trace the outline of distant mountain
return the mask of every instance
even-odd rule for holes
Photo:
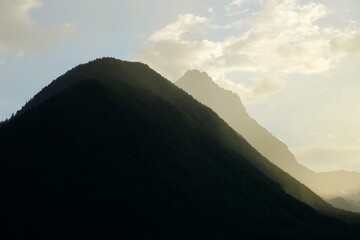
[[[240,134],[255,148],[264,156],[273,163],[303,183],[325,199],[339,197],[339,196],[355,200],[353,194],[360,191],[360,173],[342,171],[323,173],[317,173],[298,163],[293,155],[285,144],[269,132],[248,115],[238,95],[230,91],[220,88],[206,73],[195,70],[190,70],[183,75],[175,84],[183,89],[199,101],[213,110],[235,130]]]
[[[356,212],[360,212],[360,202],[357,202],[349,200],[339,197],[336,198],[330,199],[329,198],[328,202],[335,207],[349,211]]]
[[[330,216],[336,216],[353,223],[359,222],[359,216],[334,209],[304,186],[269,162],[213,112],[144,64],[127,62],[105,57],[76,67],[47,86],[32,99],[19,113],[0,128],[0,182],[1,186],[0,211],[1,239],[227,239],[356,239],[357,234],[352,227]]]

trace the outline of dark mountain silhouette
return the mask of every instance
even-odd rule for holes
[[[357,221],[357,216],[336,210],[298,182],[266,160],[214,113],[145,65],[104,58],[76,67],[50,84],[38,94],[14,117],[0,128],[0,181],[2,192],[0,200],[0,221],[3,239],[76,239],[298,239],[354,239],[356,234],[349,225],[328,215],[337,216],[343,219]],[[324,213],[318,212],[288,194],[298,198]],[[272,181],[268,176],[279,182]]]
[[[238,95],[230,91],[220,88],[206,73],[202,73],[196,70],[190,70],[176,82],[176,85],[195,97],[199,101],[213,110],[265,157],[279,167],[303,183],[319,195],[326,199],[340,196],[356,200],[354,194],[360,191],[360,173],[342,171],[322,173],[317,173],[298,163],[293,155],[285,144],[269,132],[248,115]]]
[[[187,95],[183,96],[184,93],[180,93],[178,88],[145,65],[140,63],[136,64],[131,64],[130,63],[109,58],[100,60],[81,65],[71,70],[46,87],[22,108],[20,114],[29,110],[76,83],[86,79],[99,79],[113,88],[118,82],[122,82],[131,86],[148,91],[160,97],[174,106],[178,109],[184,111],[186,116],[192,123],[199,122],[199,127],[205,128],[209,135],[216,139],[225,146],[239,153],[247,156],[248,160],[272,179],[276,182],[280,183],[285,191],[294,197],[318,210],[333,214],[333,208],[328,204],[324,204],[323,200],[314,194],[307,188],[269,162],[249,145],[245,140],[225,124],[214,113],[212,117],[203,114],[205,108],[193,104],[193,99]],[[143,65],[143,68],[138,67]]]

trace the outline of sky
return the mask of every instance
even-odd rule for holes
[[[84,63],[99,57],[110,56],[125,60],[142,61],[173,82],[190,69],[205,71],[221,86],[238,94],[245,105],[250,115],[277,137],[286,143],[301,163],[316,171],[348,170],[360,172],[360,112],[358,105],[360,98],[360,2],[356,0],[227,0],[200,0],[194,1],[150,0],[85,0],[0,0],[0,121],[8,118],[25,104],[30,98],[54,79],[80,63]]]

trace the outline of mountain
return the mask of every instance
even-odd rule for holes
[[[328,202],[335,207],[349,211],[354,212],[360,212],[360,203],[359,201],[357,202],[349,200],[339,197],[331,199],[329,199]]]
[[[190,118],[192,124],[198,122],[197,128],[206,128],[207,133],[227,148],[229,148],[238,153],[247,156],[248,161],[262,171],[267,176],[276,182],[280,183],[284,191],[301,201],[311,206],[316,209],[334,216],[333,208],[312,192],[307,188],[279,169],[271,163],[249,145],[247,141],[230,128],[214,113],[210,111],[212,115],[208,116],[203,113],[209,110],[203,106],[193,104],[194,99],[183,92],[179,93],[179,89],[166,79],[160,77],[159,74],[141,63],[134,64],[109,58],[100,60],[81,65],[69,71],[59,78],[43,89],[19,111],[19,115],[33,108],[76,83],[83,81],[85,79],[99,79],[111,87],[117,89],[116,84],[121,82],[133,87],[148,91],[170,103],[176,108],[183,111],[186,118]],[[144,66],[141,69],[137,66]],[[146,81],[146,79],[151,79],[151,81]]]
[[[213,110],[265,157],[283,170],[303,183],[323,198],[327,199],[341,196],[348,199],[357,200],[353,194],[360,192],[360,173],[342,171],[322,173],[317,173],[298,163],[293,155],[285,144],[260,125],[252,118],[247,113],[238,95],[230,91],[220,88],[206,73],[195,70],[190,70],[183,75],[175,84],[193,96],[199,101]]]
[[[298,182],[269,162],[213,112],[144,64],[127,62],[109,58],[103,58],[76,67],[54,81],[42,90],[13,117],[0,128],[0,182],[1,186],[0,219],[2,239],[142,239],[146,238],[155,239],[356,239],[357,234],[350,225],[330,216],[336,214],[343,219],[357,221],[358,216],[336,210]],[[291,196],[292,195],[303,201],[312,201],[310,205],[324,212],[319,212]]]

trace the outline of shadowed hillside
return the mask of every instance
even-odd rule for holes
[[[145,65],[106,58],[76,67],[43,89],[22,111],[0,128],[1,161],[0,176],[3,191],[0,205],[2,234],[8,234],[17,239],[63,239],[68,237],[86,239],[259,239],[352,239],[352,233],[346,224],[322,214],[290,196],[286,192],[316,208],[331,215],[338,214],[348,219],[357,217],[336,211],[304,186],[266,160],[214,113]]]

